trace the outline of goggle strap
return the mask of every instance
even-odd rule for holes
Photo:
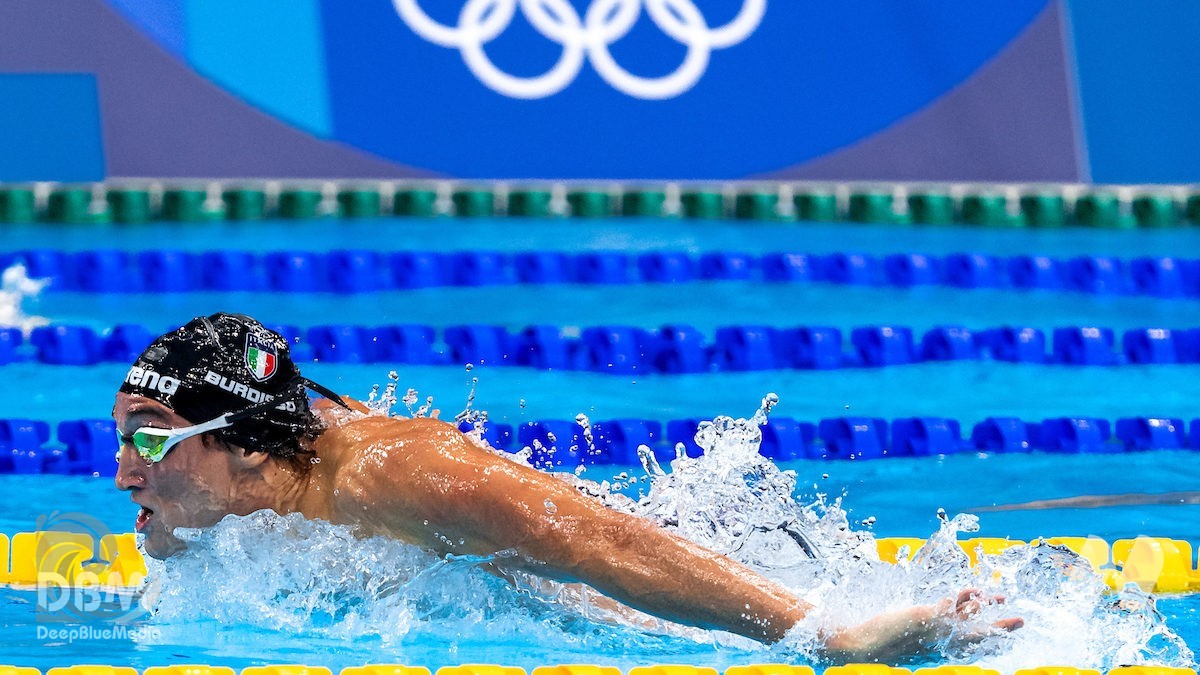
[[[191,435],[196,435],[228,427],[233,423],[232,414],[227,413],[220,417],[204,423],[187,428]]]
[[[349,405],[344,402],[342,398],[331,390],[313,381],[301,376],[300,379],[308,388],[313,390],[344,408],[349,409]]]

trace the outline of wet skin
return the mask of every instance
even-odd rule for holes
[[[328,426],[313,444],[320,462],[301,472],[282,459],[225,445],[208,433],[182,441],[159,463],[146,465],[129,442],[122,445],[115,484],[143,508],[136,522],[148,554],[163,559],[186,547],[172,533],[176,527],[210,527],[228,514],[245,515],[265,508],[354,527],[363,535],[387,535],[444,554],[491,555],[505,550],[514,553],[503,565],[563,581],[583,582],[622,603],[658,617],[694,626],[733,632],[767,642],[777,641],[812,608],[782,587],[726,557],[703,548],[638,517],[613,510],[564,481],[478,447],[451,425],[434,419],[402,419],[348,414],[325,407],[320,413]],[[966,590],[956,598],[882,615],[858,626],[828,632],[823,638],[830,656],[884,661],[924,650],[985,605],[1004,600]],[[118,430],[127,435],[142,426],[176,428],[193,424],[152,399],[120,393],[113,411]],[[992,625],[993,630],[1013,630],[1022,624],[1018,618]]]

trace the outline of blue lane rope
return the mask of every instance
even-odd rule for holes
[[[808,282],[901,287],[940,285],[952,287],[1060,290],[1098,294],[1128,294],[1161,297],[1200,297],[1200,260],[1160,257],[1125,259],[1103,256],[1087,256],[1065,259],[1036,256],[1003,257],[965,253],[940,257],[913,253],[879,256],[851,253],[820,255],[797,253],[708,253],[696,256],[674,250],[633,255],[619,252],[591,252],[572,254],[553,252],[504,253],[481,251],[447,253],[346,250],[327,252],[282,251],[260,254],[241,251],[193,252],[156,250],[133,253],[117,250],[93,250],[74,253],[43,249],[0,255],[0,264],[24,263],[33,277],[51,278],[53,290],[102,293],[228,291],[365,293],[426,287],[580,283],[585,284],[673,283],[701,280],[749,280],[773,283]]]
[[[857,417],[829,418],[812,423],[775,415],[762,428],[761,454],[775,460],[825,460],[939,456],[966,452],[1013,453],[1040,451],[1055,453],[1114,453],[1172,449],[1200,450],[1200,420],[1137,417],[1121,418],[1114,422],[1095,418],[1052,418],[1036,422],[1004,417],[988,418],[974,425],[967,437],[962,435],[963,424],[953,419],[929,417],[900,418],[889,422],[879,418]],[[495,449],[512,452],[530,447],[532,463],[540,468],[572,468],[581,464],[638,465],[637,446],[647,445],[661,462],[676,458],[679,446],[687,456],[700,456],[701,450],[693,441],[700,419],[662,421],[639,419],[615,419],[590,424],[591,440],[581,425],[574,420],[537,420],[515,426],[491,421],[481,424],[482,435]],[[53,441],[48,422],[22,419],[0,419],[0,473],[115,475],[115,426],[111,419],[70,420],[58,423]],[[458,428],[468,432],[472,424],[463,421]]]
[[[918,336],[909,326],[871,326],[854,328],[846,335],[839,328],[814,326],[783,328],[750,325],[718,327],[710,340],[694,327],[678,324],[649,329],[615,324],[582,328],[536,325],[513,331],[501,326],[477,324],[450,326],[439,331],[432,326],[408,324],[369,326],[337,324],[301,328],[284,325],[269,326],[288,339],[297,362],[515,366],[547,370],[571,370],[618,374],[670,374],[788,369],[828,370],[850,367],[882,367],[927,362],[988,359],[1016,363],[1098,366],[1200,363],[1200,329],[1141,328],[1124,331],[1119,341],[1113,329],[1085,326],[1055,328],[1049,336],[1037,328],[1003,327],[975,331],[961,326],[938,326]],[[55,325],[35,328],[26,339],[16,328],[0,329],[0,365],[28,360],[57,365],[91,365],[108,362],[131,363],[160,331],[137,325],[120,325],[98,332],[87,326]]]

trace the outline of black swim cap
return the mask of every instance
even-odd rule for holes
[[[162,335],[143,351],[128,372],[119,392],[141,395],[160,402],[194,424],[203,423],[227,413],[234,413],[271,401],[278,401],[279,405],[237,422],[233,426],[213,432],[228,443],[253,451],[262,451],[289,458],[301,450],[299,438],[315,438],[322,428],[310,410],[306,389],[311,388],[343,405],[341,399],[328,390],[302,377],[291,357],[287,340],[250,317],[239,314],[218,313],[207,317],[198,317],[179,329]]]

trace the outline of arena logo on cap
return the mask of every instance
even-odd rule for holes
[[[246,365],[255,379],[262,381],[269,379],[276,372],[278,359],[276,348],[268,341],[253,335],[248,335],[245,354]]]
[[[180,385],[180,380],[174,377],[162,375],[152,370],[136,366],[132,366],[128,372],[124,382],[136,387],[140,387],[148,390],[160,392],[167,395],[175,394]]]

